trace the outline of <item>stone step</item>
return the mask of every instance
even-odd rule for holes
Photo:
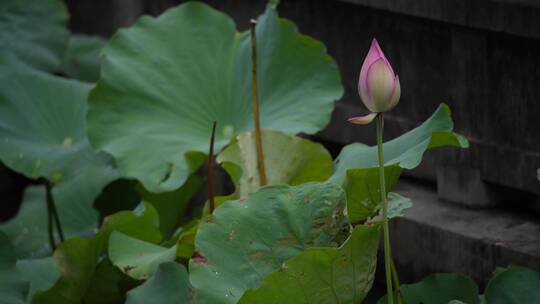
[[[415,282],[433,272],[458,272],[471,276],[483,288],[497,266],[506,266],[512,264],[526,266],[540,271],[540,215],[504,209],[473,209],[464,207],[438,199],[436,189],[407,180],[402,180],[395,191],[413,200],[414,206],[406,211],[405,216],[391,221],[391,239],[396,263],[403,282]]]

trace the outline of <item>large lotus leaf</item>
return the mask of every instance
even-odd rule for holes
[[[105,154],[98,154],[90,147],[85,128],[85,117],[87,109],[86,101],[90,88],[88,84],[55,76],[29,68],[10,56],[1,56],[0,63],[6,64],[0,70],[0,122],[0,136],[2,143],[0,150],[0,159],[10,168],[31,178],[44,177],[56,184],[73,179],[82,174],[90,167],[106,167],[111,160]]]
[[[453,273],[442,273],[438,274],[433,274],[414,284],[405,284],[401,285],[401,294],[406,304],[414,304],[418,303],[429,304],[447,304],[453,300],[458,300],[470,304],[479,304],[479,296],[478,287],[472,279],[464,275]],[[386,304],[386,297],[378,301],[379,304]]]
[[[31,303],[32,297],[35,292],[44,291],[52,287],[59,277],[59,273],[55,268],[52,257],[45,257],[47,258],[37,259],[17,260],[16,266],[19,271],[25,280],[29,282],[30,286],[26,301],[26,303]]]
[[[279,267],[282,262],[309,247],[334,245],[334,240],[346,221],[343,212],[345,205],[345,194],[339,186],[331,183],[307,183],[302,185],[293,187],[284,185],[264,187],[253,193],[244,200],[230,201],[223,203],[206,222],[201,223],[195,240],[196,252],[190,262],[190,281],[196,289],[195,300],[199,303],[236,303],[240,298],[246,289],[259,287],[266,275]]]
[[[149,279],[157,268],[159,264],[166,262],[174,261],[176,257],[176,246],[168,248],[157,245],[134,238],[128,236],[119,232],[113,232],[110,237],[108,249],[109,258],[114,265],[118,267],[121,271],[135,279],[142,280]]]
[[[377,208],[381,203],[379,175],[379,168],[363,168],[361,169],[352,169],[347,171],[345,180],[343,184],[343,188],[347,194],[347,209],[350,222],[359,222],[378,215]],[[386,196],[397,182],[402,171],[398,165],[392,165],[384,168],[385,173]]]
[[[332,173],[332,158],[328,151],[320,144],[295,136],[272,130],[263,130],[262,137],[264,160],[268,185],[284,184],[295,185],[313,181],[325,181]],[[257,166],[257,158],[254,132],[246,132],[237,136],[234,142],[221,152],[216,160],[223,165],[233,179],[237,187],[237,191],[240,197],[245,197],[259,188],[260,184]]]
[[[100,79],[89,97],[88,131],[93,145],[114,155],[122,175],[137,178],[149,190],[155,192],[170,191],[178,188],[197,167],[185,154],[189,151],[207,152],[213,122],[217,120],[216,147],[217,152],[239,133],[252,130],[251,71],[251,44],[249,32],[237,33],[232,18],[199,2],[190,2],[169,10],[157,18],[143,17],[131,28],[118,31],[104,48]],[[270,4],[257,23],[258,75],[261,122],[263,128],[278,130],[293,134],[302,132],[311,134],[323,128],[329,121],[334,102],[343,92],[337,65],[327,53],[323,44],[298,32],[297,28],[290,22],[279,18]]]
[[[416,128],[394,139],[383,144],[385,166],[397,165],[404,169],[412,169],[419,165],[422,159],[423,154],[427,149],[445,146],[468,147],[468,141],[463,136],[453,132],[453,123],[449,107],[445,104],[441,104],[433,114],[426,121]],[[335,172],[331,178],[332,181],[342,184],[346,176],[347,170],[365,168],[373,168],[378,166],[377,150],[377,146],[369,146],[359,143],[355,143],[344,147],[336,160]]]
[[[176,228],[183,222],[185,213],[190,201],[199,190],[204,180],[199,175],[193,174],[188,179],[183,186],[171,192],[159,193],[152,193],[142,187],[138,189],[144,201],[152,204],[159,214],[160,222],[160,227],[163,237],[167,238],[172,235]]]
[[[145,283],[127,293],[127,299],[126,304],[146,304],[151,303],[168,304],[191,303],[191,298],[189,280],[187,271],[183,265],[172,262],[160,264],[155,274]]]
[[[485,299],[487,304],[504,304],[533,303],[540,303],[540,272],[528,268],[517,266],[512,266],[499,271],[490,281],[485,291]]]
[[[76,235],[96,227],[98,214],[92,209],[92,204],[105,185],[117,178],[118,174],[111,164],[112,159],[104,154],[98,154],[90,147],[85,130],[86,99],[90,86],[77,81],[69,80],[31,69],[10,56],[1,56],[0,61],[5,64],[0,71],[0,138],[2,142],[0,146],[0,159],[9,167],[31,178],[45,177],[54,184],[52,195],[59,210],[60,220],[65,227],[67,236]],[[43,256],[41,249],[46,242],[46,207],[44,194],[28,207],[24,207],[16,218],[10,223],[12,232],[7,232],[13,240],[19,253],[24,252],[23,257]],[[19,236],[15,229],[21,229],[22,234]]]
[[[62,71],[70,77],[89,82],[95,82],[99,79],[100,69],[100,53],[105,43],[105,39],[97,36],[73,35],[69,39],[69,43],[62,62]]]
[[[0,3],[0,51],[8,51],[24,62],[35,68],[50,72],[57,70],[59,66],[67,44],[69,33],[66,27],[68,16],[66,8],[62,0],[42,0],[38,1],[28,0],[2,0]],[[2,80],[2,87],[7,86]],[[31,91],[29,88],[24,91]]]
[[[373,282],[376,266],[377,253],[380,236],[380,225],[370,226],[360,225],[355,227],[349,239],[339,248],[310,248],[283,263],[280,268],[269,274],[259,288],[247,290],[239,303],[260,304],[269,304],[292,303],[302,304],[325,303],[361,303],[371,288]]]
[[[4,234],[0,233],[0,299],[2,303],[9,304],[24,304],[30,286],[21,273],[16,267],[16,258],[14,249],[8,238]]]
[[[133,211],[123,211],[108,217],[104,221],[103,225],[96,235],[88,239],[78,238],[72,238],[59,245],[53,256],[56,267],[60,273],[60,279],[49,290],[35,293],[32,303],[38,304],[42,303],[69,304],[81,303],[86,294],[91,286],[93,276],[100,258],[105,253],[109,236],[115,230],[142,240],[153,242],[158,242],[162,239],[159,230],[159,220],[156,210],[149,204],[143,204]]]

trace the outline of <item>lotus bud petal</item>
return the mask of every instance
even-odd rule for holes
[[[370,123],[374,120],[377,115],[376,113],[370,113],[370,114],[363,116],[349,118],[348,120],[350,123],[362,125],[366,125]]]
[[[384,55],[376,39],[373,39],[369,52],[365,59],[361,69],[358,85],[359,94],[365,106],[373,113],[385,112],[390,110],[398,104],[401,93],[399,78],[394,72],[390,64]]]

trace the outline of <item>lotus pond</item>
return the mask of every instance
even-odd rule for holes
[[[460,273],[438,273],[412,284],[399,284],[399,268],[394,266],[390,240],[388,222],[414,208],[414,202],[392,190],[403,172],[420,166],[424,154],[435,148],[466,149],[470,142],[453,130],[452,112],[443,102],[417,127],[383,144],[384,114],[396,107],[407,107],[406,100],[400,101],[401,84],[377,39],[357,53],[366,57],[359,75],[359,102],[363,102],[370,113],[341,123],[376,124],[378,145],[347,144],[335,158],[312,136],[328,125],[335,105],[344,91],[338,66],[320,41],[302,34],[292,21],[278,17],[278,1],[270,1],[248,30],[241,32],[229,16],[201,2],[189,2],[172,8],[157,17],[143,16],[133,25],[119,30],[109,39],[70,33],[67,27],[68,13],[61,0],[3,0],[0,6],[0,160],[5,167],[31,181],[25,189],[17,215],[0,224],[0,303],[88,303],[213,303],[362,303],[372,288],[376,271],[384,273],[384,287],[392,296],[381,297],[377,303],[425,304],[540,303],[540,272],[520,266],[501,265],[482,291],[472,279]],[[382,267],[377,268],[377,259],[383,259]]]

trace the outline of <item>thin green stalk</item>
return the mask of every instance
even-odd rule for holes
[[[250,23],[251,36],[252,58],[252,103],[254,120],[255,130],[256,147],[257,159],[257,165],[259,176],[260,185],[264,187],[267,183],[267,176],[266,176],[264,159],[262,141],[262,135],[260,125],[260,121],[259,102],[257,88],[258,88],[257,81],[257,60],[256,37],[256,20],[252,19]]]
[[[208,178],[208,187],[209,209],[209,213],[212,214],[215,208],[215,201],[214,186],[213,179],[214,171],[213,173],[214,153],[214,146],[216,126],[217,122],[215,120],[213,123],[211,136],[209,148],[208,163],[207,162]]]
[[[55,224],[60,240],[60,242],[64,242],[65,240],[62,227],[60,221],[60,219],[58,213],[52,194],[52,187],[49,181],[46,182],[47,194],[47,198],[50,202],[50,206],[52,214]]]
[[[377,116],[377,145],[379,168],[380,190],[381,196],[381,200],[383,204],[383,224],[384,246],[385,270],[388,299],[388,304],[394,304],[393,297],[392,278],[391,263],[390,240],[388,220],[388,203],[386,193],[384,170],[383,147],[383,141],[382,137],[383,131],[383,114],[380,112]]]
[[[394,259],[393,261],[393,257],[391,254],[391,258],[392,276],[393,282],[396,292],[396,299],[398,304],[402,304],[402,300],[400,292],[400,285],[399,278],[395,264]]]
[[[52,251],[54,252],[56,248],[55,244],[53,226],[53,220],[54,214],[53,216],[52,199],[51,188],[48,182],[44,182],[46,183],[46,195],[47,217],[47,224],[49,243],[50,246]]]

